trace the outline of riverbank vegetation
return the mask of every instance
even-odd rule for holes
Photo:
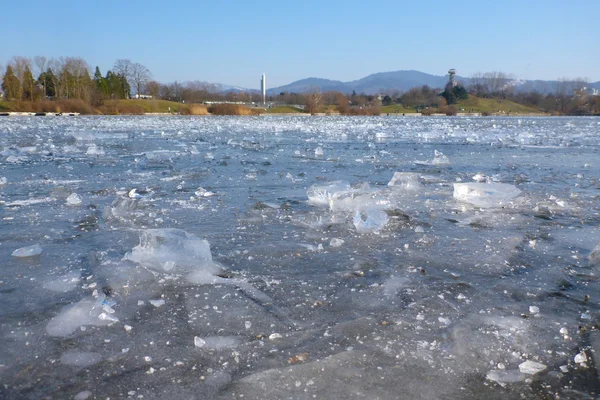
[[[265,105],[259,91],[224,90],[218,86],[198,81],[162,83],[153,80],[150,70],[144,66],[126,59],[117,60],[111,69],[103,73],[97,65],[93,70],[86,61],[77,57],[63,57],[58,59],[13,57],[4,68],[0,67],[1,92],[0,111],[37,112],[75,112],[83,114],[121,115],[125,114],[240,115],[307,113],[322,115],[377,115],[419,113],[424,115],[469,113],[487,115],[600,115],[600,96],[588,94],[583,81],[559,80],[556,88],[542,92],[534,90],[516,90],[506,75],[499,73],[475,74],[466,87],[456,82],[444,88],[415,87],[405,92],[381,90],[380,94],[321,92],[318,88],[302,93],[282,93],[268,96]]]

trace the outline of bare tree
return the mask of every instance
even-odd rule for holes
[[[309,113],[313,114],[319,112],[320,108],[322,104],[323,96],[319,89],[315,89],[307,93],[306,96],[305,110]]]
[[[146,82],[145,86],[145,90],[147,94],[151,95],[154,98],[158,98],[160,94],[161,85],[159,82],[151,80],[151,81]]]
[[[132,62],[128,59],[117,59],[113,67],[113,73],[123,76],[127,81],[127,82],[131,87],[131,82],[132,82],[131,78],[132,68]]]
[[[147,82],[151,79],[152,75],[148,68],[143,65],[139,63],[134,63],[130,65],[130,74],[131,80],[134,84],[136,88],[136,95],[142,95],[142,89]]]
[[[34,59],[34,63],[37,68],[35,72],[38,76],[42,74],[46,70],[47,58],[43,56],[35,56]]]

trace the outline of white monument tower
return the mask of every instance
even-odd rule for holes
[[[266,74],[264,73],[262,74],[261,85],[261,90],[263,98],[263,104],[266,104]]]

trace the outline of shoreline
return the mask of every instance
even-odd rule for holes
[[[41,117],[55,117],[66,116],[70,117],[77,116],[168,116],[216,117],[224,115],[216,115],[212,114],[200,115],[184,115],[169,113],[119,114],[82,114],[74,112],[55,113],[15,112],[0,112],[0,117],[30,117],[34,116]],[[458,113],[453,117],[566,117],[580,117],[575,115],[530,114],[522,114],[518,113],[508,114],[496,114],[484,115],[481,113]],[[341,116],[354,117],[359,117],[362,115],[348,115],[319,113],[314,115],[306,113],[264,113],[257,115],[225,115],[226,116],[257,117],[255,116],[264,117],[291,116],[308,117],[321,117],[326,116],[337,117]],[[379,115],[370,115],[373,117],[452,117],[445,114],[438,113],[430,115],[424,115],[421,113],[406,113],[402,114],[396,113],[382,113]],[[597,117],[600,115],[585,115],[582,117]]]

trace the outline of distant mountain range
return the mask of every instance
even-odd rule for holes
[[[268,89],[266,94],[275,95],[284,92],[301,93],[316,89],[323,91],[339,91],[343,93],[357,93],[376,94],[387,93],[395,91],[407,91],[412,88],[427,85],[434,88],[443,88],[448,81],[448,76],[437,76],[413,70],[402,70],[398,71],[374,73],[358,80],[346,82],[313,77],[296,81],[286,85]],[[522,91],[536,90],[543,93],[552,92],[557,87],[558,81],[529,80],[512,82],[517,90]],[[471,79],[457,75],[456,80],[466,86],[470,85]],[[600,89],[600,81],[588,84],[590,88]]]
[[[294,93],[302,93],[317,89],[323,92],[330,91],[337,91],[347,94],[354,92],[358,93],[373,94],[391,93],[395,91],[406,92],[412,88],[426,85],[433,88],[443,88],[449,80],[447,75],[439,76],[412,70],[402,70],[398,71],[375,73],[360,79],[348,82],[312,77],[299,80],[286,85],[268,89],[267,95],[278,95],[283,92]],[[537,91],[541,93],[549,93],[555,91],[559,82],[555,80],[551,81],[539,80],[519,80],[511,82],[517,91]],[[217,91],[226,92],[237,91],[254,92],[261,92],[256,89],[249,89],[223,84],[214,84]],[[470,86],[471,78],[457,76],[456,80],[464,86]],[[589,88],[594,88],[600,91],[600,81],[587,84]]]
[[[267,93],[273,95],[283,92],[294,92],[298,93],[305,92],[318,88],[322,91],[339,91],[343,93],[361,93],[372,94],[399,90],[400,91],[406,91],[414,87],[426,85],[440,88],[444,87],[448,80],[447,76],[436,76],[418,71],[410,70],[408,71],[382,72],[373,74],[358,80],[346,82],[317,78],[310,78],[304,79],[282,86],[274,88],[268,90]],[[466,78],[456,77],[460,81],[464,81]]]

